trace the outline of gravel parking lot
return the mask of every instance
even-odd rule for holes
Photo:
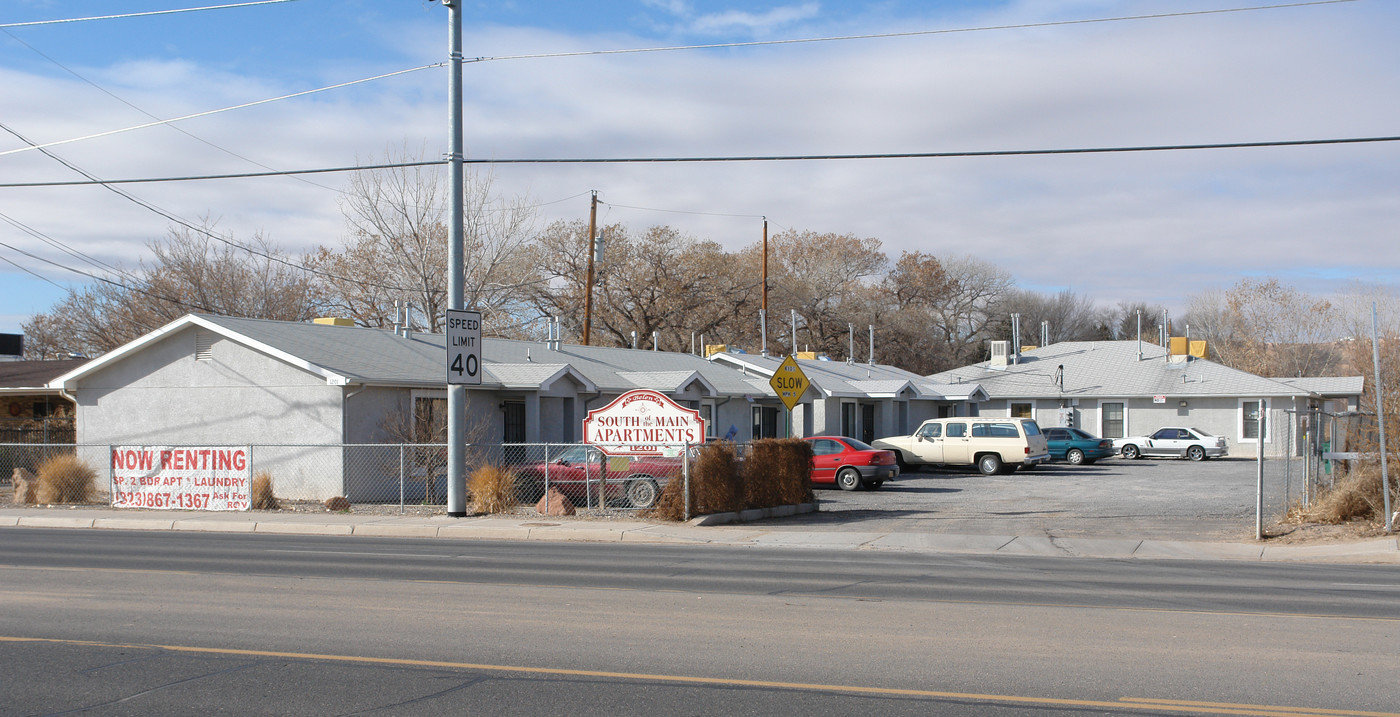
[[[821,505],[819,513],[762,522],[766,529],[864,531],[886,531],[984,535],[1026,535],[1124,537],[1188,540],[1248,539],[1254,536],[1257,464],[1249,458],[1227,458],[1198,462],[1170,459],[1144,459],[1129,461],[1111,457],[1088,467],[1054,463],[1011,475],[983,476],[971,470],[960,471],[945,469],[908,473],[874,491],[845,492],[822,487],[817,494]],[[1265,520],[1267,525],[1279,507],[1266,505]]]

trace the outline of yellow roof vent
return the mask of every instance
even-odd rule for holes
[[[1207,342],[1204,340],[1195,340],[1190,341],[1189,350],[1189,355],[1193,357],[1203,359],[1207,358]]]
[[[355,326],[353,319],[340,317],[318,317],[313,319],[313,323],[322,325],[341,326]]]

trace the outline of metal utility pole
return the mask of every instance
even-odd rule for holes
[[[761,273],[761,280],[762,284],[761,293],[760,323],[762,336],[761,341],[761,356],[768,356],[767,342],[766,321],[768,313],[768,224],[765,216],[763,222]]]
[[[596,230],[597,191],[593,189],[591,200],[587,248],[588,255],[585,281],[586,285],[584,308],[585,312],[582,343],[586,346],[590,345],[591,335],[591,308],[595,269],[594,265]]]
[[[449,170],[451,200],[448,257],[448,307],[453,310],[464,310],[465,265],[464,250],[464,152],[462,69],[463,64],[461,0],[442,0],[449,13],[449,105],[450,125]],[[466,517],[466,418],[467,390],[465,385],[449,384],[447,394],[448,413],[447,510],[449,517]]]
[[[1379,450],[1381,465],[1383,505],[1385,516],[1385,530],[1388,535],[1394,532],[1394,514],[1391,509],[1390,492],[1388,473],[1386,432],[1385,427],[1385,413],[1380,379],[1378,325],[1376,305],[1373,301],[1373,368],[1375,401],[1379,433]]]

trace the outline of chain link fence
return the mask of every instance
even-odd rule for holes
[[[1277,451],[1265,457],[1263,465],[1264,500],[1264,518],[1277,522],[1291,510],[1307,508],[1320,495],[1331,489],[1359,461],[1372,459],[1377,444],[1375,415],[1352,412],[1336,413],[1318,409],[1290,410],[1271,411],[1273,441],[1283,443]],[[1241,453],[1248,456],[1252,445]]]
[[[447,506],[447,444],[255,444],[249,447],[252,475],[270,475],[274,494],[279,500],[322,500],[341,495],[352,503]],[[513,478],[516,503],[533,506],[548,490],[556,490],[582,508],[634,510],[652,508],[668,483],[686,478],[692,452],[687,446],[655,446],[656,456],[610,456],[602,449],[619,447],[581,444],[536,443],[499,445],[468,445],[465,452],[468,489],[474,473],[487,466],[500,468]],[[8,483],[16,467],[35,473],[46,460],[60,454],[74,454],[97,474],[96,486],[101,499],[110,499],[111,453],[117,446],[67,443],[0,443],[0,464],[7,467],[0,480]],[[178,450],[186,446],[161,446]]]

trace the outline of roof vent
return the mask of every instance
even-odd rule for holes
[[[202,330],[195,330],[195,360],[200,361],[212,361],[212,345],[214,341],[214,333]]]
[[[313,319],[313,323],[322,325],[341,326],[354,326],[354,320],[349,318],[339,317],[320,317]]]

